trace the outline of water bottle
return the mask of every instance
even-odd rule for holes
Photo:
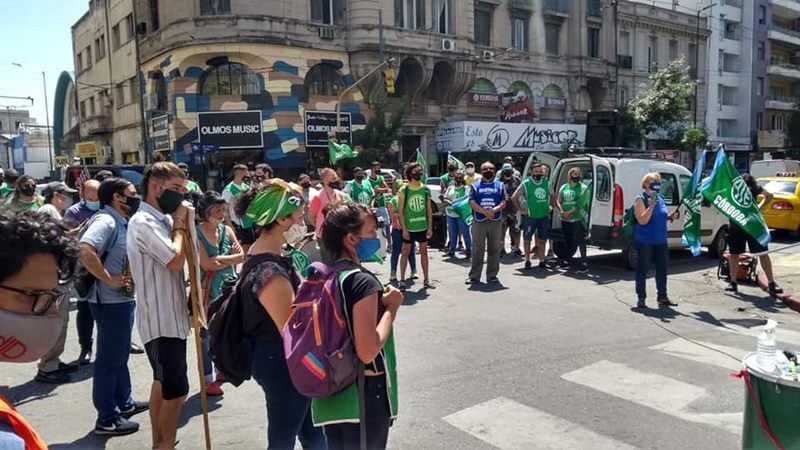
[[[757,364],[760,370],[769,373],[773,372],[777,366],[776,355],[775,330],[777,326],[777,322],[770,319],[765,325],[762,332],[758,337],[757,350]]]

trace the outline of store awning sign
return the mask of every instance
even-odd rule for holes
[[[351,117],[351,113],[340,113],[339,124],[339,128],[335,129],[337,120],[335,112],[315,111],[306,111],[304,119],[305,129],[305,137],[306,147],[316,147],[327,148],[329,135],[332,131],[336,130],[336,136],[340,144],[344,143],[352,146],[352,138]]]
[[[584,145],[586,132],[586,125],[571,124],[517,123],[505,123],[469,121],[441,123],[436,132],[436,148],[438,153],[476,151],[519,152],[544,151],[559,151],[565,149],[574,144],[579,147]]]
[[[197,113],[198,119],[198,140],[201,145],[216,145],[222,150],[228,149],[263,148],[262,115],[260,110],[254,111],[226,111],[204,112]]]
[[[153,147],[155,151],[165,151],[170,149],[169,132],[169,121],[167,115],[160,115],[162,116],[157,116],[151,119],[151,126],[152,130],[150,136],[153,142]]]
[[[76,143],[75,147],[74,156],[81,158],[94,158],[98,157],[99,153],[100,147],[98,143],[93,141],[82,142]]]

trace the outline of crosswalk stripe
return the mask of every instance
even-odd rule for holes
[[[782,349],[788,345],[793,347],[796,349],[800,349],[800,332],[795,331],[783,328],[779,325],[775,333],[775,337],[778,348]],[[715,327],[715,329],[731,333],[742,334],[756,338],[763,332],[763,326],[748,328],[737,324],[724,322],[724,326]],[[753,338],[752,345],[753,351],[755,351],[757,340]]]
[[[446,416],[443,420],[485,442],[502,450],[535,449],[564,449],[569,448],[616,449],[625,450],[637,448],[600,434],[569,421],[503,397],[499,397]]]
[[[736,434],[740,433],[742,428],[742,413],[696,413],[685,410],[690,404],[706,396],[706,389],[658,374],[643,372],[618,363],[604,360],[561,376],[565,380],[588,387],[609,395],[638,404],[687,421],[715,426]]]
[[[733,371],[738,371],[742,366],[741,361],[746,354],[751,353],[749,351],[696,340],[697,344],[680,338],[679,338],[649,347],[650,350],[655,350],[673,356],[693,361],[716,366]],[[738,361],[728,356],[707,348],[710,347],[737,357]]]

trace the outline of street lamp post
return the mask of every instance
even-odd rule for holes
[[[41,72],[43,84],[43,88],[44,98],[46,113],[46,122],[48,143],[49,165],[50,173],[52,174],[54,167],[53,160],[53,156],[55,149],[52,148],[52,142],[50,125],[49,114],[49,104],[48,100],[46,80],[45,71],[42,70]],[[23,64],[12,62],[11,64],[24,70]]]
[[[694,100],[694,126],[697,127],[698,117],[698,95],[699,77],[700,73],[699,68],[699,54],[700,50],[699,46],[700,24],[700,13],[717,5],[715,3],[711,3],[697,11],[696,24],[695,49],[695,67],[694,65],[695,73]]]

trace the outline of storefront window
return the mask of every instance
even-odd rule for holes
[[[330,96],[338,96],[341,91],[345,88],[344,82],[335,68],[327,64],[319,64],[312,67],[306,75],[304,83],[308,91],[309,95]]]
[[[254,72],[244,65],[237,63],[224,63],[211,67],[205,72],[200,81],[200,88],[199,90],[202,95],[256,95],[260,93],[260,89],[259,75]]]
[[[485,78],[478,78],[470,90],[470,92],[483,93],[497,93],[496,87],[494,85],[491,81]]]

